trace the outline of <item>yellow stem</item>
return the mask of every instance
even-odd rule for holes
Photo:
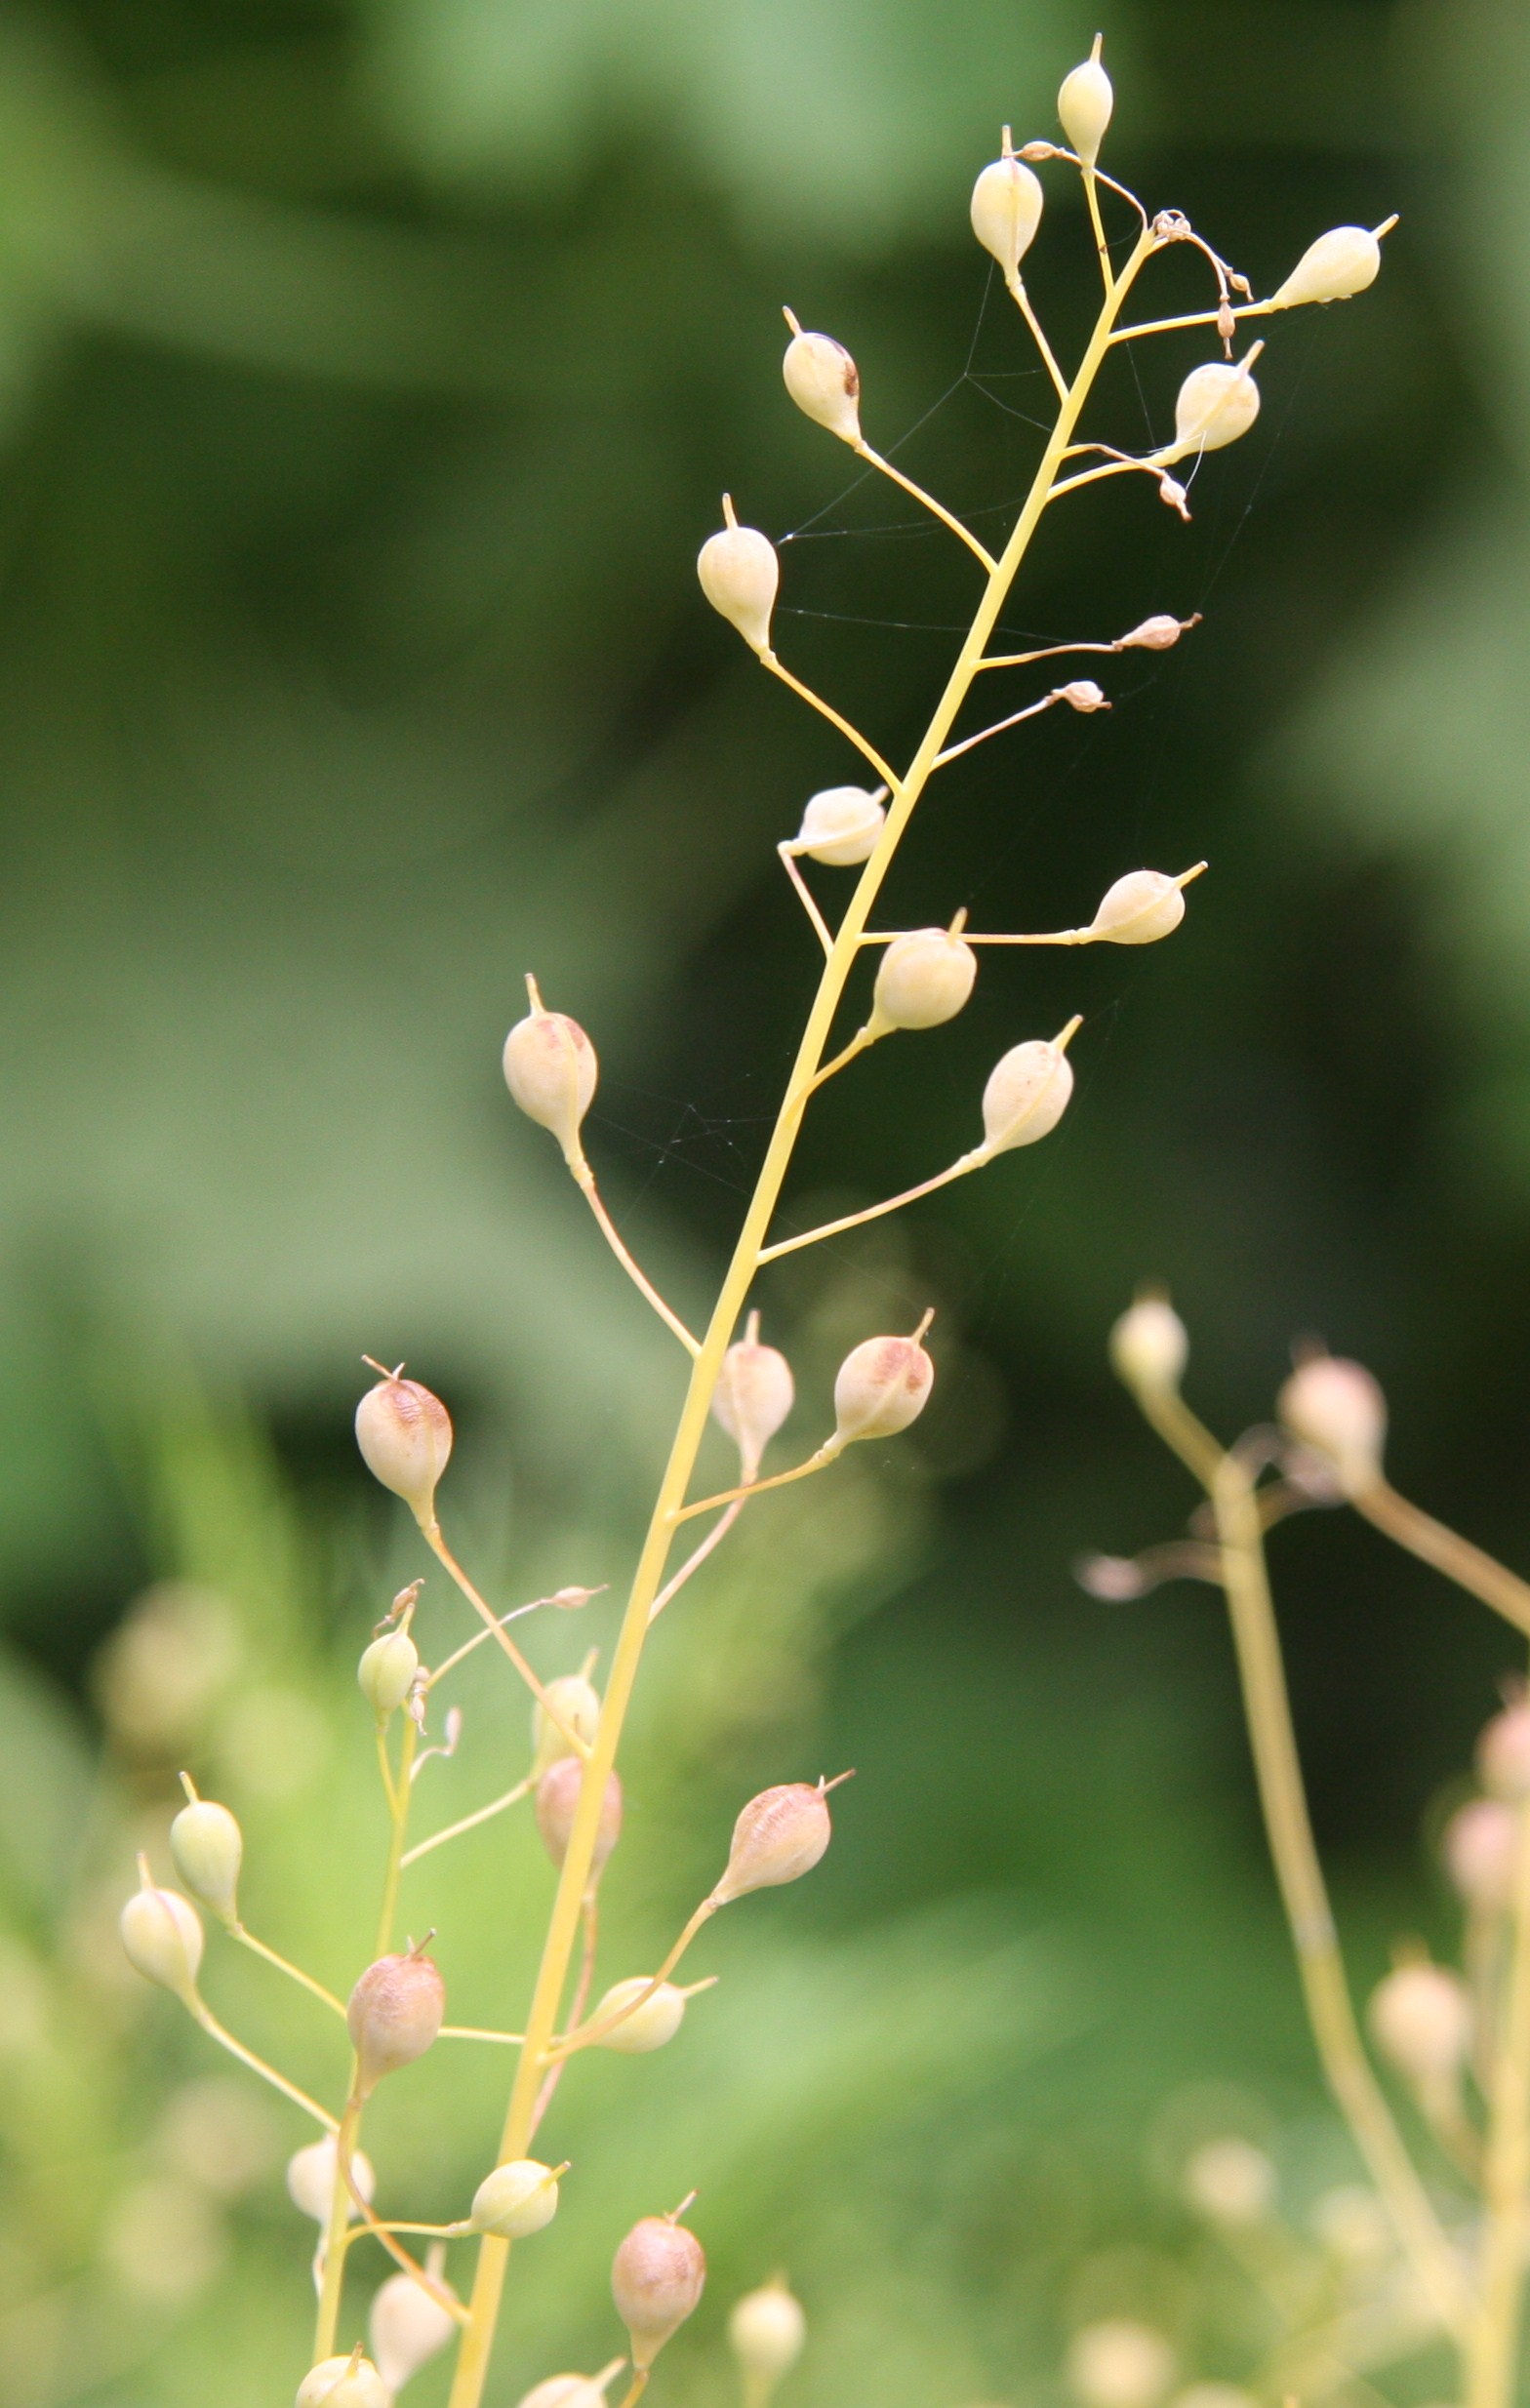
[[[309,2114],[330,2132],[338,2131],[337,2119],[302,2090],[229,2033],[195,1992],[186,2001],[192,2016],[202,2029],[245,2066]]]
[[[675,1511],[671,1518],[677,1525],[714,1509],[792,1483],[825,1468],[837,1460],[841,1450],[828,1442],[811,1458],[790,1469],[762,1480],[754,1480],[691,1504]]]
[[[778,1241],[762,1250],[759,1262],[764,1264],[806,1247],[867,1224],[944,1187],[967,1173],[982,1166],[982,1159],[970,1153],[933,1177],[893,1197],[792,1237]]]
[[[591,1754],[588,1746],[568,1721],[514,1642],[470,1581],[446,1545],[438,1523],[433,1520],[421,1526],[427,1544],[485,1625],[484,1636],[492,1636],[522,1677],[573,1752],[585,1760]]]
[[[1351,1503],[1376,1528],[1497,1612],[1523,1632],[1530,1634],[1530,1585],[1482,1550],[1400,1496],[1388,1482],[1380,1478],[1351,1493]]]
[[[1034,340],[1050,378],[1060,398],[1066,399],[1068,386],[1034,310],[1023,281],[1018,275],[1008,287]],[[1105,264],[1106,283],[1108,290],[1109,272],[1107,261]]]
[[[342,2018],[345,2013],[345,2004],[324,1986],[250,1933],[242,1923],[235,1921],[225,1926],[231,1938],[301,1985]]]
[[[475,2041],[520,2046],[524,2044],[524,2035],[477,2027],[450,2027],[443,2025],[437,2037],[442,2038],[457,2038]]]
[[[638,1992],[616,2009],[595,2018],[582,2030],[575,2017],[569,2028],[548,2054],[558,2060],[584,2046],[592,2045],[640,2008],[668,1978],[701,1929],[719,1908],[710,1895],[696,1909],[657,1972]]]
[[[832,937],[815,900],[797,864],[790,840],[785,840],[778,847],[778,852],[788,876],[818,937],[826,960],[832,950]]]
[[[406,1867],[453,1838],[496,1817],[525,1797],[534,1786],[529,1775],[496,1800],[449,1826],[437,1831],[409,1849],[401,1858],[401,1867]]]
[[[1207,325],[1217,326],[1221,315],[1220,309],[1134,324],[1117,330],[1110,337],[1112,343],[1124,342],[1140,338]],[[1232,313],[1235,319],[1269,314],[1277,306],[1271,300],[1234,305]]]
[[[747,1499],[742,1495],[731,1504],[713,1528],[669,1580],[654,1601],[649,1618],[651,1625],[696,1572],[724,1540],[734,1525]]]
[[[621,1237],[599,1194],[593,1175],[585,1163],[575,1174],[577,1183],[584,1194],[596,1221],[617,1260],[661,1319],[694,1358],[699,1351],[699,1343],[686,1326],[665,1303],[635,1262]]]
[[[868,740],[833,707],[784,665],[774,652],[766,651],[759,655],[762,664],[833,725],[863,755],[877,771],[879,778],[895,794],[899,786],[896,774]]]
[[[1465,2408],[1509,2408],[1516,2395],[1525,2272],[1526,2192],[1530,2183],[1530,1804],[1518,1808],[1518,1832],[1512,1901],[1512,1941],[1504,2022],[1493,2061],[1489,2126],[1484,2160],[1485,2226],[1479,2296],[1467,2351]]]
[[[1102,273],[1107,292],[1110,284],[1110,271],[1108,250],[1099,199],[1097,175],[1093,166],[1080,163],[1082,181]]]
[[[990,576],[995,566],[992,556],[965,525],[932,496],[863,440],[853,446],[858,456],[886,475],[903,490],[928,509],[972,551]]]

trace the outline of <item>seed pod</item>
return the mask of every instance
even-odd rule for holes
[[[1252,426],[1260,410],[1260,393],[1248,367],[1248,363],[1209,362],[1191,371],[1182,383],[1176,403],[1176,447],[1180,452],[1219,450],[1236,439]]]
[[[195,2000],[195,1984],[203,1949],[203,1929],[193,1906],[177,1892],[152,1886],[145,1877],[140,1890],[127,1901],[120,1914],[119,1929],[125,1952],[137,1973],[190,2004]]]
[[[1378,1985],[1369,2001],[1368,2020],[1377,2048],[1408,2081],[1431,2086],[1454,2076],[1465,2063],[1471,2042],[1473,2019],[1470,1995],[1459,1975],[1426,1960],[1399,1965]]]
[[[768,2284],[740,2298],[728,2318],[728,2336],[733,2352],[747,2385],[766,2390],[787,2374],[800,2356],[807,2336],[803,2308],[779,2277]]]
[[[330,2356],[309,2369],[296,2394],[295,2408],[392,2408],[391,2395],[373,2362],[358,2354]]]
[[[380,1720],[386,1720],[408,1697],[419,1668],[419,1654],[407,1630],[393,1629],[375,1639],[364,1651],[359,1662],[357,1675],[360,1690]]]
[[[1043,209],[1043,189],[1036,175],[1012,154],[1006,141],[1003,157],[985,168],[976,180],[971,202],[971,223],[980,244],[996,260],[1009,286],[1018,282],[1020,262],[1034,240]]]
[[[369,2313],[368,2332],[373,2357],[386,2391],[391,2395],[450,2344],[457,2330],[457,2321],[446,2307],[411,2273],[400,2270],[385,2280],[374,2296]],[[444,2290],[449,2290],[433,2263],[428,2269]]]
[[[522,1112],[556,1138],[572,1170],[578,1175],[585,1166],[579,1133],[596,1089],[599,1066],[594,1047],[583,1027],[569,1016],[544,1009],[534,978],[526,979],[532,1010],[509,1030],[503,1051],[503,1071],[510,1096]]]
[[[800,1877],[819,1864],[830,1841],[832,1826],[826,1802],[826,1784],[812,1786],[801,1783],[777,1786],[755,1795],[737,1817],[726,1869],[710,1895],[714,1905],[723,1906],[761,1887],[785,1885]]]
[[[334,2192],[338,2146],[335,2134],[328,2134],[297,2150],[287,2163],[286,2180],[289,2194],[298,2210],[324,2227],[329,2223]],[[375,2195],[376,2176],[371,2162],[362,2151],[354,2150],[349,2157],[349,2173],[355,2188],[370,2206]],[[353,2217],[357,2211],[352,2200],[349,2211]]]
[[[1471,1799],[1452,1816],[1442,1834],[1441,1852],[1448,1876],[1460,1896],[1471,1911],[1491,1916],[1506,1913],[1511,1902],[1518,1846],[1518,1818],[1511,1807],[1497,1796]]]
[[[452,1421],[440,1400],[421,1384],[394,1372],[385,1374],[361,1399],[355,1414],[355,1434],[364,1462],[381,1484],[408,1503],[422,1526],[428,1529],[434,1517],[434,1492],[450,1458],[453,1441]]]
[[[931,928],[904,934],[884,948],[875,982],[873,1021],[884,1028],[921,1029],[940,1024],[956,1016],[970,996],[978,969],[976,952],[955,932]]]
[[[1186,905],[1181,884],[1167,874],[1146,868],[1127,873],[1112,883],[1097,907],[1090,933],[1103,942],[1124,944],[1155,943],[1174,931],[1185,917]]]
[[[1143,1295],[1115,1323],[1108,1338],[1111,1366],[1127,1387],[1156,1392],[1177,1389],[1188,1362],[1188,1343],[1187,1328],[1165,1297]]]
[[[1212,2223],[1230,2227],[1247,2227],[1263,2222],[1273,2205],[1276,2187],[1275,2168],[1267,2154],[1242,2137],[1231,2135],[1206,2142],[1192,2153],[1184,2170],[1182,2185],[1187,2201]]]
[[[855,866],[870,857],[885,824],[886,811],[876,794],[849,784],[823,790],[812,796],[805,807],[799,831],[791,849],[828,866]]]
[[[445,2009],[444,1983],[437,1967],[428,1957],[415,1952],[383,1955],[369,1966],[354,1985],[347,2006],[347,2025],[358,2061],[357,2096],[366,2099],[383,2076],[412,2063],[430,2047],[438,2034]]]
[[[1001,1151],[1037,1142],[1057,1127],[1073,1091],[1073,1071],[1062,1042],[1030,1039],[1011,1049],[1000,1059],[986,1083],[982,1104],[985,1138],[978,1154],[986,1161]]]
[[[1113,93],[1111,82],[1099,58],[1097,45],[1096,54],[1070,71],[1060,88],[1057,104],[1058,117],[1070,145],[1084,166],[1094,166],[1112,112]]]
[[[1376,280],[1381,264],[1381,248],[1377,233],[1357,226],[1344,225],[1332,228],[1314,240],[1271,299],[1277,308],[1348,299],[1368,288]]]
[[[1172,648],[1183,633],[1197,622],[1200,614],[1193,614],[1191,619],[1183,622],[1168,614],[1151,615],[1116,642],[1119,649],[1142,648],[1158,651]]]
[[[235,1920],[237,1888],[242,1857],[242,1833],[237,1820],[226,1807],[192,1795],[190,1802],[176,1815],[170,1829],[170,1849],[179,1874],[192,1895],[226,1923]]]
[[[561,1868],[574,1826],[584,1770],[581,1758],[566,1755],[554,1763],[542,1775],[535,1797],[535,1819],[553,1866]],[[614,1770],[607,1776],[590,1870],[592,1879],[602,1870],[620,1837],[623,1815],[623,1796],[621,1781]]]
[[[1129,2318],[1110,2318],[1089,2325],[1074,2336],[1066,2357],[1067,2383],[1082,2408],[1155,2408],[1170,2388],[1176,2372],[1175,2354],[1166,2339],[1153,2329]]]
[[[1276,1401],[1277,1418],[1291,1434],[1333,1464],[1343,1490],[1349,1495],[1374,1484],[1380,1477],[1387,1424],[1386,1400],[1374,1377],[1358,1363],[1318,1352],[1300,1364],[1280,1389]]]
[[[552,2170],[537,2160],[513,2160],[496,2168],[477,2186],[468,2219],[477,2231],[505,2239],[521,2239],[544,2227],[555,2216],[559,2202],[558,2181]]]
[[[705,2258],[700,2243],[690,2231],[669,2218],[640,2219],[618,2247],[612,2268],[612,2293],[619,2314],[628,2333],[633,2371],[646,2371],[665,2343],[698,2306],[705,2280]]]
[[[544,1694],[564,1725],[587,1746],[593,1741],[599,1721],[601,1703],[599,1695],[584,1673],[561,1675],[544,1684]],[[548,1767],[565,1757],[577,1763],[569,1754],[569,1739],[540,1698],[534,1704],[532,1715],[533,1774],[539,1780]]]
[[[786,1358],[776,1348],[757,1343],[757,1316],[751,1316],[746,1337],[729,1347],[723,1359],[712,1403],[713,1417],[739,1448],[743,1480],[753,1480],[767,1445],[788,1417],[794,1400],[794,1383]]]
[[[517,2408],[605,2408],[605,2390],[613,2376],[625,2362],[619,2359],[602,2377],[592,2378],[572,2374],[563,2374],[544,2379],[522,2397]]]
[[[785,312],[793,336],[784,357],[783,370],[786,390],[799,409],[810,419],[853,446],[862,441],[858,403],[861,382],[855,361],[843,346],[825,334],[802,331],[789,311]]]
[[[1086,714],[1110,707],[1109,702],[1099,683],[1093,679],[1084,678],[1071,681],[1053,691],[1055,699],[1065,702],[1076,711]]]
[[[1530,1700],[1520,1697],[1514,1699],[1482,1729],[1475,1751],[1476,1770],[1483,1786],[1494,1798],[1517,1804],[1530,1798]]]
[[[706,540],[698,558],[698,573],[704,593],[712,607],[735,626],[758,655],[770,653],[771,619],[779,582],[779,563],[775,549],[763,532],[737,524],[730,496],[723,497],[726,527]]]
[[[908,1337],[888,1336],[870,1339],[854,1347],[841,1364],[833,1389],[837,1425],[828,1446],[834,1452],[856,1440],[881,1438],[901,1433],[918,1417],[928,1399],[934,1379],[934,1363],[919,1342],[929,1317],[917,1333]]]
[[[668,2043],[680,2027],[687,2003],[685,1990],[665,1981],[650,1991],[649,1977],[632,1977],[614,1985],[601,1999],[592,2019],[598,2023],[635,1997],[643,2001],[601,2036],[595,2044],[620,2053],[647,2053]]]

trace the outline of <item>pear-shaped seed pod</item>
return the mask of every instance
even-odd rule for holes
[[[916,1030],[940,1024],[956,1016],[970,996],[978,968],[976,951],[954,933],[933,927],[901,936],[884,948],[874,986],[874,1019],[887,1027]]]
[[[976,181],[971,201],[971,222],[979,243],[997,261],[1008,284],[1013,285],[1018,279],[1020,262],[1034,240],[1043,207],[1043,186],[1031,169],[1011,154],[1006,146],[1005,154],[983,170]]]
[[[1494,1798],[1517,1804],[1530,1800],[1530,1700],[1517,1696],[1487,1723],[1479,1737],[1475,1753],[1476,1769],[1483,1786]]]
[[[1099,940],[1114,943],[1137,944],[1156,942],[1176,930],[1185,916],[1186,905],[1183,892],[1177,880],[1162,872],[1143,868],[1123,875],[1108,888],[1096,910],[1090,933]]]
[[[470,2213],[470,2222],[477,2231],[506,2239],[522,2239],[544,2228],[556,2216],[560,2190],[552,2169],[537,2160],[514,2160],[497,2167],[477,2186]]]
[[[535,1797],[535,1815],[540,1832],[553,1865],[561,1868],[572,1833],[578,1807],[584,1768],[581,1759],[567,1755],[551,1765],[541,1778]],[[591,1866],[591,1877],[599,1873],[613,1851],[622,1832],[623,1795],[620,1779],[614,1771],[607,1775]]]
[[[1246,364],[1209,362],[1191,371],[1182,383],[1176,402],[1176,444],[1183,450],[1211,451],[1228,445],[1248,431],[1258,417],[1261,393]]]
[[[1073,680],[1054,690],[1055,699],[1065,702],[1077,712],[1088,714],[1110,707],[1108,700],[1096,680],[1082,678]]]
[[[428,1957],[415,1953],[382,1955],[366,1969],[355,1984],[347,2005],[347,2025],[358,2061],[357,2095],[366,2099],[383,2076],[404,2067],[425,2052],[435,2041],[444,2016],[445,1987],[438,1969]]]
[[[458,2322],[446,2307],[411,2273],[401,2270],[385,2280],[375,2294],[369,2310],[368,2333],[374,2361],[387,2392],[394,2395],[409,2380],[452,2342]],[[443,2289],[448,2289],[433,2265],[429,2269]]]
[[[1380,1477],[1388,1412],[1383,1392],[1371,1374],[1356,1362],[1318,1353],[1300,1364],[1280,1389],[1276,1402],[1277,1418],[1292,1435],[1333,1463],[1346,1492],[1370,1485]]]
[[[503,1070],[509,1094],[522,1112],[556,1138],[571,1168],[578,1172],[584,1167],[580,1132],[598,1083],[598,1063],[594,1047],[584,1028],[570,1016],[544,1009],[534,980],[527,978],[532,1010],[509,1030],[503,1050]]]
[[[453,1441],[452,1422],[442,1401],[421,1384],[394,1373],[387,1374],[360,1399],[355,1416],[355,1433],[362,1457],[378,1482],[407,1502],[423,1526],[428,1527],[434,1516],[434,1492],[450,1458]]]
[[[993,1068],[985,1087],[982,1105],[985,1139],[981,1151],[986,1159],[1004,1150],[1037,1142],[1055,1128],[1066,1109],[1073,1089],[1073,1071],[1065,1050],[1050,1040],[1030,1040],[1010,1049]]]
[[[369,2359],[356,2355],[327,2357],[311,2368],[298,2388],[294,2408],[392,2408],[391,2396],[376,2366]]]
[[[1118,640],[1118,649],[1139,648],[1161,650],[1172,648],[1187,629],[1196,623],[1199,615],[1195,613],[1189,621],[1182,622],[1168,614],[1153,614]]]
[[[830,1445],[836,1449],[855,1440],[881,1438],[901,1433],[918,1417],[927,1402],[933,1383],[935,1366],[916,1336],[889,1336],[870,1339],[856,1346],[841,1364],[834,1385],[836,1426]]]
[[[1131,1388],[1160,1391],[1176,1388],[1183,1377],[1188,1354],[1188,1338],[1185,1325],[1165,1297],[1141,1296],[1113,1326],[1109,1340],[1110,1361],[1119,1378]]]
[[[1156,2408],[1171,2388],[1177,2369],[1174,2352],[1165,2337],[1152,2328],[1128,2318],[1109,2318],[1088,2325],[1075,2335],[1067,2353],[1065,2370],[1068,2388],[1081,2408]]]
[[[763,532],[737,524],[730,498],[724,496],[725,528],[707,539],[698,558],[698,574],[705,596],[716,611],[733,624],[756,653],[764,655],[770,652],[771,619],[779,583],[779,564],[775,548]]]
[[[882,833],[886,818],[885,806],[875,793],[853,785],[821,790],[808,801],[792,850],[829,866],[854,866],[868,859]]]
[[[617,2310],[628,2332],[632,2364],[636,2372],[648,2369],[664,2344],[697,2308],[705,2280],[705,2259],[700,2243],[688,2229],[667,2218],[645,2218],[635,2225],[620,2244],[613,2263],[612,2291]]]
[[[1369,2027],[1378,2049],[1407,2080],[1431,2085],[1456,2074],[1464,2065],[1471,2042],[1473,2018],[1470,1995],[1460,1976],[1444,1967],[1421,1960],[1396,1967],[1373,1991],[1368,2008]]]
[[[797,1783],[778,1786],[756,1795],[742,1810],[736,1822],[727,1865],[710,1897],[718,1906],[761,1887],[785,1885],[797,1879],[817,1866],[830,1842],[831,1824],[825,1786]]]
[[[1496,1915],[1506,1912],[1511,1902],[1518,1849],[1519,1822],[1513,1808],[1497,1796],[1471,1799],[1452,1816],[1442,1834],[1441,1853],[1449,1878],[1463,1901],[1475,1914]]]
[[[1266,2152],[1239,2135],[1229,2134],[1205,2142],[1191,2153],[1183,2171],[1181,2188],[1188,2203],[1210,2222],[1228,2228],[1249,2228],[1266,2221],[1274,2205],[1277,2191],[1276,2169]]]
[[[806,2319],[801,2306],[780,2278],[740,2298],[730,2312],[727,2335],[736,2360],[748,2385],[765,2391],[788,2373],[802,2353],[806,2336]]]
[[[666,2044],[681,2027],[687,2002],[685,1991],[667,1981],[651,1989],[649,1977],[631,1977],[617,1984],[608,1990],[595,2010],[593,2020],[598,2024],[635,1999],[641,2001],[600,2036],[596,2044],[620,2053],[647,2053]]]
[[[825,334],[801,331],[787,312],[793,333],[783,361],[784,381],[793,402],[810,419],[852,446],[862,440],[859,415],[860,377],[855,362],[844,346]]]
[[[605,2408],[605,2387],[625,2360],[620,2360],[603,2378],[590,2378],[574,2374],[562,2374],[544,2379],[524,2395],[517,2408]]]
[[[1112,84],[1097,54],[1068,72],[1060,89],[1057,103],[1058,117],[1070,146],[1084,165],[1094,166],[1114,106]]]
[[[194,1797],[174,1819],[170,1832],[171,1853],[179,1874],[193,1896],[225,1922],[235,1920],[238,1882],[242,1858],[242,1833],[237,1820],[225,1806]]]
[[[419,1654],[407,1630],[396,1629],[383,1633],[365,1648],[358,1665],[357,1677],[361,1692],[380,1719],[387,1719],[408,1697],[419,1669]]]
[[[724,1356],[712,1403],[713,1416],[739,1448],[743,1480],[754,1479],[766,1446],[787,1419],[794,1401],[794,1385],[789,1365],[779,1349],[760,1344],[753,1334],[757,1315],[749,1335],[730,1347]]]
[[[601,1704],[599,1695],[583,1672],[559,1676],[544,1685],[544,1695],[559,1719],[555,1721],[541,1698],[535,1702],[532,1713],[533,1773],[539,1780],[550,1765],[569,1756],[569,1730],[587,1746],[592,1743],[598,1726]]]
[[[203,1929],[194,1908],[179,1893],[145,1884],[125,1903],[118,1924],[124,1949],[136,1972],[188,2003],[193,1996],[203,1949]]]
[[[286,2180],[289,2195],[300,2211],[322,2227],[328,2226],[334,2195],[338,2144],[334,2134],[328,2134],[297,2150],[287,2162]],[[376,2174],[370,2159],[357,2149],[348,2157],[350,2180],[363,2199],[370,2205],[376,2192]],[[353,2217],[357,2212],[353,2200],[348,2211]]]
[[[1284,307],[1348,299],[1368,288],[1376,280],[1381,264],[1381,248],[1377,233],[1357,226],[1344,225],[1332,228],[1314,240],[1272,298],[1272,306]]]

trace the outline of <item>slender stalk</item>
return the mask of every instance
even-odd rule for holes
[[[795,861],[790,840],[785,840],[777,847],[780,858],[819,940],[825,958],[832,952],[832,938],[815,900]]]
[[[938,757],[935,767],[943,768],[987,740],[1054,707],[1063,698],[1056,694],[1051,694],[945,749]]]
[[[407,1867],[448,1841],[496,1817],[524,1798],[534,1786],[529,1775],[506,1792],[487,1805],[454,1824],[430,1835],[403,1854],[400,1867]]]
[[[928,1180],[876,1204],[791,1237],[778,1241],[763,1249],[760,1258],[762,1264],[770,1263],[791,1253],[867,1224],[944,1187],[982,1165],[970,1153]]]
[[[193,2003],[188,2002],[193,2018],[204,2031],[245,2066],[302,2108],[332,2133],[338,2130],[337,2119],[300,2088],[229,2033],[197,1995]]]
[[[725,1539],[743,1509],[747,1497],[739,1497],[728,1506],[712,1529],[665,1585],[654,1601],[649,1618],[651,1625],[696,1572]]]
[[[342,2017],[345,2014],[344,2003],[320,1983],[250,1933],[242,1923],[235,1921],[225,1925],[230,1937],[302,1987]]]
[[[1483,2187],[1486,2214],[1479,2295],[1466,2357],[1466,2408],[1509,2408],[1516,2394],[1525,2275],[1527,2188],[1530,2185],[1530,1804],[1518,1808],[1518,1832],[1512,1901],[1512,1938],[1506,2009],[1493,2063]]]
[[[886,475],[908,495],[927,508],[975,554],[990,576],[995,565],[992,555],[972,532],[937,500],[863,440],[854,447],[858,456]]]
[[[1067,400],[1067,385],[1022,280],[1018,276],[1007,286],[1034,340],[1055,389],[1061,399]],[[1108,261],[1103,261],[1107,289],[1110,286]]]
[[[1530,1585],[1485,1552],[1399,1495],[1385,1479],[1379,1478],[1349,1493],[1354,1508],[1387,1536],[1499,1613],[1520,1630],[1530,1635]]]
[[[661,1319],[693,1357],[699,1352],[699,1343],[686,1326],[665,1303],[632,1258],[610,1217],[586,1164],[583,1176],[576,1172],[576,1179],[610,1248],[623,1267]]]
[[[518,1647],[508,1636],[500,1618],[496,1617],[447,1546],[437,1521],[421,1525],[427,1544],[485,1625],[484,1636],[492,1636],[517,1670],[573,1752],[585,1759],[590,1751],[585,1742],[570,1725]]]
[[[1126,342],[1136,339],[1219,323],[1221,308],[1130,325],[1117,329],[1110,338],[1112,343]],[[1236,320],[1272,313],[1276,305],[1272,300],[1232,305],[1232,314]]]
[[[800,1465],[765,1479],[758,1479],[694,1502],[674,1511],[671,1520],[677,1525],[712,1510],[792,1483],[825,1468],[838,1458],[839,1449],[827,1443],[812,1457]]]
[[[772,651],[758,655],[763,665],[832,725],[852,743],[874,768],[891,792],[896,792],[899,783],[896,774],[870,742],[832,706],[784,665]]]

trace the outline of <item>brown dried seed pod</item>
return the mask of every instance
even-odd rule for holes
[[[800,1783],[773,1786],[751,1798],[737,1818],[726,1869],[711,1895],[715,1905],[723,1905],[760,1887],[791,1883],[818,1864],[828,1846],[832,1826],[824,1784],[816,1786]]]
[[[584,1767],[581,1758],[565,1755],[543,1774],[536,1792],[535,1813],[538,1826],[553,1865],[561,1868],[571,1837],[579,1802]],[[622,1831],[623,1792],[619,1776],[613,1771],[607,1776],[590,1873],[598,1875],[614,1849]]]
[[[354,1987],[347,2005],[347,2025],[357,2056],[357,2096],[366,2098],[383,2076],[413,2062],[433,2044],[444,2017],[445,1987],[438,1968],[427,1956],[413,1952],[382,1956],[365,1970]]]

